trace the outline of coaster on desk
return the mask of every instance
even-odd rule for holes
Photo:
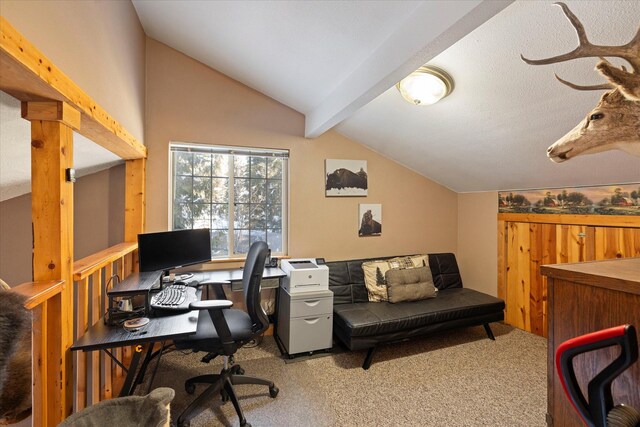
[[[149,319],[145,317],[138,317],[140,318],[135,318],[127,320],[124,323],[124,328],[129,331],[135,331],[148,324],[149,323]]]

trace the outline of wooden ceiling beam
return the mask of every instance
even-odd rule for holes
[[[75,83],[58,68],[41,52],[15,29],[4,17],[0,16],[0,89],[23,102],[34,101],[61,101],[69,104],[81,113],[81,126],[78,132],[84,136],[124,159],[134,159],[147,158],[147,148],[112,117]]]

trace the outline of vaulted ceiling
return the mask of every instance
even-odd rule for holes
[[[576,91],[555,81],[553,73],[578,83],[600,83],[602,78],[593,70],[598,58],[584,59],[546,66],[529,66],[520,59],[520,54],[533,58],[547,57],[570,51],[577,46],[576,33],[559,8],[549,1],[411,1],[343,2],[323,1],[301,2],[197,2],[133,0],[134,5],[147,34],[306,115],[306,136],[314,137],[331,128],[456,191],[461,192],[621,183],[640,181],[640,158],[618,151],[582,156],[557,165],[546,157],[546,148],[575,126],[595,106],[602,93]],[[592,43],[617,45],[631,41],[640,24],[640,1],[567,1],[568,5],[582,22]],[[394,86],[397,81],[427,62],[447,70],[455,80],[455,91],[448,97],[434,106],[413,106],[402,99]]]
[[[557,165],[546,158],[546,148],[572,128],[595,106],[602,93],[574,91],[555,80],[553,72],[575,83],[590,84],[603,82],[593,68],[598,59],[583,59],[547,66],[530,66],[521,61],[520,54],[534,59],[568,52],[578,44],[575,32],[558,7],[547,1],[339,1],[156,1],[132,0],[146,34],[178,50],[306,115],[306,137],[316,137],[331,128],[455,191],[463,192],[640,182],[640,158],[618,151],[581,156]],[[592,43],[621,44],[629,42],[640,26],[640,1],[567,1],[568,6],[581,20]],[[454,92],[436,105],[420,107],[404,102],[393,85],[425,62],[446,69],[456,82]],[[0,164],[1,200],[25,190],[16,172],[29,166],[19,164],[19,154],[6,155],[5,149]],[[17,103],[3,93],[1,100],[3,150],[10,135],[6,128],[20,128]],[[79,168],[94,168],[110,164],[115,159],[94,144],[87,143],[87,161],[75,161]],[[7,182],[12,182],[13,190],[8,190]]]

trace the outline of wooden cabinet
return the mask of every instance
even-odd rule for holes
[[[640,217],[601,216],[505,214],[498,214],[498,221],[498,295],[506,301],[505,323],[542,336],[547,336],[547,279],[540,274],[540,266],[546,264],[567,263],[633,257],[640,257]]]
[[[550,426],[582,426],[582,422],[565,395],[554,367],[555,352],[561,343],[571,338],[607,328],[631,323],[640,330],[640,258],[545,266],[541,268],[542,272],[548,279],[549,310],[548,343],[548,412],[547,421]],[[574,360],[574,367],[579,384],[586,395],[586,384],[599,372],[620,354],[616,346],[579,355]],[[614,404],[623,403],[640,409],[640,362],[637,362],[612,382],[612,392]],[[610,230],[602,230],[606,234],[621,236],[626,234]]]

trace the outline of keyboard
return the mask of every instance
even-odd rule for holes
[[[159,310],[188,311],[190,303],[198,300],[196,293],[196,288],[183,285],[174,285],[165,287],[166,288],[152,296],[150,304],[151,308]]]

